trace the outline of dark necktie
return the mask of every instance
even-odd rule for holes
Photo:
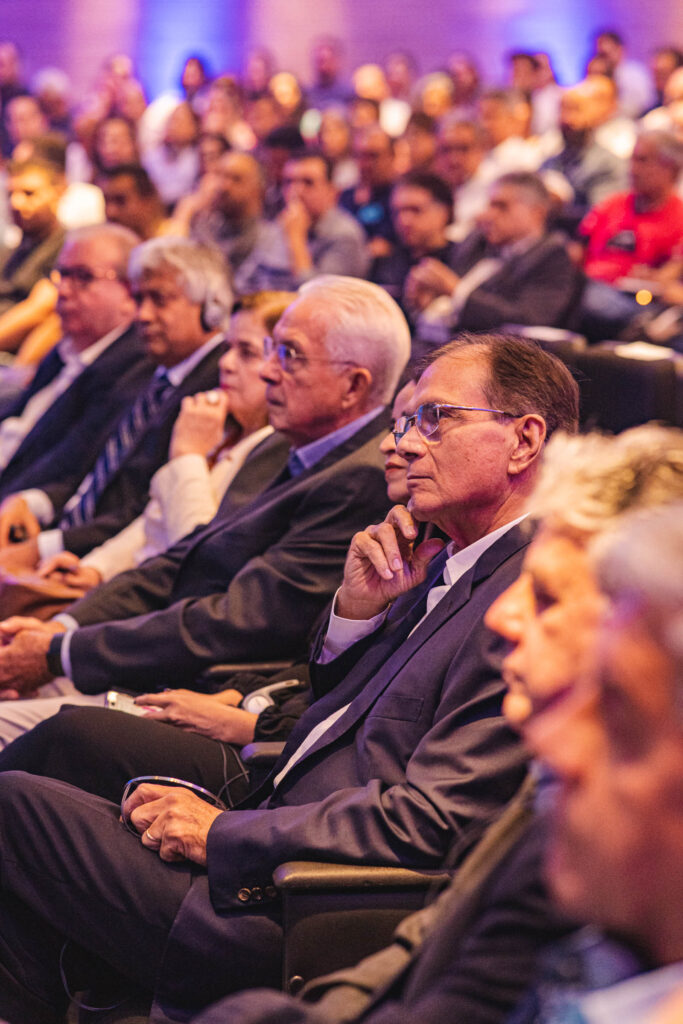
[[[42,361],[31,385],[27,392],[27,399],[49,385],[61,372],[65,365],[64,360],[56,347],[48,353]]]
[[[154,377],[147,389],[139,396],[127,414],[120,420],[116,430],[107,440],[91,472],[84,480],[78,490],[66,504],[59,528],[66,529],[90,521],[94,516],[98,500],[129,454],[136,446],[148,427],[157,416],[168,394],[174,389],[165,372]]]

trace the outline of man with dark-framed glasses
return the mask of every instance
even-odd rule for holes
[[[14,1024],[46,1019],[64,1003],[58,956],[66,938],[87,983],[93,956],[116,968],[126,980],[156,992],[153,1022],[187,1020],[194,1010],[234,989],[280,983],[281,908],[271,875],[277,864],[294,858],[427,867],[456,862],[517,788],[525,772],[525,754],[502,720],[501,640],[483,625],[485,608],[517,577],[528,538],[518,529],[546,439],[556,428],[576,429],[578,387],[558,359],[524,341],[493,336],[464,336],[443,349],[422,374],[410,408],[424,430],[426,405],[459,405],[458,416],[442,416],[426,439],[411,424],[397,446],[408,463],[409,505],[394,507],[383,522],[354,535],[328,628],[316,646],[312,674],[317,700],[296,727],[269,781],[240,808],[222,813],[191,792],[147,783],[138,786],[121,811],[140,837],[139,841],[119,822],[119,807],[54,781],[10,772],[0,778],[0,823],[30,806],[31,856],[5,846],[0,852],[0,875],[12,863],[2,900],[12,904],[12,917],[0,915],[0,1013],[11,1010]],[[289,377],[275,357],[267,365],[272,415],[296,438],[308,377],[314,390],[316,352],[291,316],[276,326],[277,347],[288,345],[312,364],[297,360]],[[434,538],[413,547],[419,521],[435,522],[452,540],[446,549]],[[78,885],[77,915],[65,915],[61,900],[67,875]],[[289,390],[298,371],[300,404],[292,405]],[[1,953],[9,948],[22,950],[21,963]],[[82,858],[97,866],[83,880]],[[484,982],[496,989],[496,971],[492,966]],[[37,934],[48,936],[36,957]],[[518,410],[516,418],[489,410]],[[330,360],[338,358],[333,343],[326,350]],[[23,862],[30,863],[30,886]]]

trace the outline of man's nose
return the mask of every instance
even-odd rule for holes
[[[488,609],[485,616],[485,623],[487,627],[503,636],[508,641],[516,643],[521,639],[530,608],[530,583],[526,574],[522,574],[513,584],[504,591]]]
[[[260,379],[268,383],[276,383],[280,381],[282,374],[282,369],[280,365],[276,350],[274,348],[264,359],[259,375]]]

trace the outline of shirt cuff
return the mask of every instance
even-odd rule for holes
[[[46,493],[36,487],[19,492],[20,495],[26,502],[30,510],[42,526],[50,524],[54,519],[54,506]]]
[[[51,557],[63,551],[64,549],[63,534],[61,530],[57,529],[42,531],[37,538],[38,550],[41,561]]]
[[[320,664],[327,664],[343,653],[355,643],[374,632],[384,621],[389,609],[385,609],[377,615],[367,620],[351,620],[338,616],[335,612],[337,593],[332,606],[325,641],[318,662]]]
[[[70,652],[71,640],[75,632],[75,629],[67,627],[67,632],[59,635],[59,637],[62,641],[61,646],[59,651],[62,669],[61,675],[71,679],[72,677],[72,670]],[[70,616],[64,616],[63,619],[70,619]],[[58,616],[57,619],[63,621],[62,617]],[[76,620],[70,620],[73,622]]]

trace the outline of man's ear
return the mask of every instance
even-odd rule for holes
[[[510,454],[508,472],[512,475],[519,475],[525,472],[537,459],[540,455],[546,438],[546,425],[542,416],[532,413],[519,418],[515,424],[515,430],[516,442]]]
[[[365,407],[370,392],[372,387],[372,374],[368,369],[361,367],[351,367],[347,374],[347,389],[344,398],[344,404],[346,408],[353,406],[360,408]]]

